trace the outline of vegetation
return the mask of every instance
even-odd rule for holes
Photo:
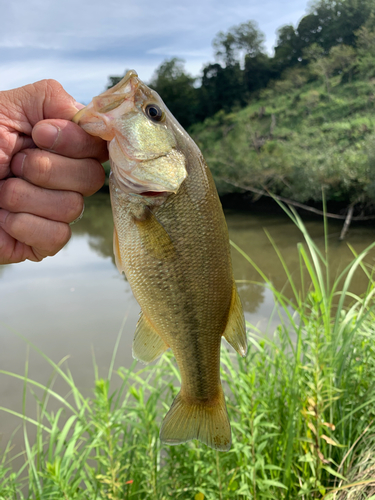
[[[27,368],[24,376],[1,372],[5,375],[24,379],[25,389],[33,390],[38,410],[37,422],[21,414],[25,441],[24,464],[18,471],[13,469],[8,446],[0,462],[0,500],[39,499],[169,499],[305,499],[324,498],[328,500],[350,498],[349,492],[355,490],[356,498],[369,498],[375,482],[372,470],[375,428],[375,339],[374,282],[371,269],[364,262],[370,248],[358,255],[353,250],[353,262],[330,284],[327,235],[325,253],[321,253],[307,233],[296,212],[289,213],[303,234],[305,242],[298,245],[302,289],[297,289],[291,272],[286,267],[279,249],[274,247],[295,297],[290,300],[277,290],[252,260],[233,244],[258,271],[266,287],[273,291],[276,303],[274,314],[279,315],[280,324],[273,336],[263,337],[253,325],[249,325],[250,348],[247,357],[243,359],[222,347],[222,379],[226,389],[228,409],[233,431],[232,449],[227,453],[216,452],[196,442],[170,447],[161,446],[158,436],[161,421],[177,391],[179,376],[173,356],[166,354],[156,365],[140,369],[119,369],[116,375],[122,380],[117,391],[110,388],[114,378],[112,361],[106,380],[96,374],[94,396],[88,399],[80,393],[68,368],[50,362],[55,374],[66,381],[69,392],[67,398],[54,392],[52,382],[45,387],[27,377]],[[350,282],[355,272],[364,272],[368,279],[368,289],[362,298],[350,293]],[[30,424],[37,427],[37,441],[33,445],[27,436]],[[49,410],[50,398],[57,400],[61,408],[55,413]]]
[[[241,111],[230,113],[221,112],[201,124],[195,125],[189,130],[200,147],[215,178],[219,192],[223,194],[237,189],[232,186],[269,191],[299,202],[321,201],[323,190],[328,201],[336,201],[356,205],[357,213],[364,210],[372,211],[375,200],[375,83],[367,81],[355,81],[341,85],[337,84],[340,77],[329,78],[329,97],[324,82],[313,82],[302,85],[304,74],[298,70],[290,70],[286,78],[275,82],[272,88],[264,90],[261,98]]]

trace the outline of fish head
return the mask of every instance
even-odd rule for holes
[[[73,121],[78,124],[88,133],[94,136],[98,136],[107,141],[112,170],[117,184],[121,190],[127,193],[143,195],[166,195],[177,192],[187,175],[185,155],[178,146],[176,131],[179,125],[158,94],[142,82],[135,71],[130,70],[118,84],[93,99],[89,105],[81,110],[73,117]]]

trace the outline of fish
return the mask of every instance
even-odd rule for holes
[[[181,375],[181,387],[162,423],[160,431],[161,443],[175,445],[196,439],[216,450],[229,451],[231,444],[231,430],[220,375],[220,349],[222,336],[243,357],[247,351],[246,329],[242,305],[233,276],[227,226],[222,208],[212,176],[199,148],[170,112],[158,94],[141,81],[135,71],[131,69],[119,83],[93,99],[89,105],[78,112],[72,120],[91,135],[98,136],[107,141],[111,168],[109,182],[114,224],[113,246],[116,264],[120,272],[124,272],[134,295],[141,308],[132,346],[133,357],[144,363],[151,363],[170,348],[174,355]]]

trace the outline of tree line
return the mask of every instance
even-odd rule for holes
[[[265,52],[264,43],[265,37],[254,21],[247,21],[231,28],[226,32],[218,32],[213,41],[214,54],[216,62],[205,64],[200,77],[193,77],[185,71],[183,60],[176,57],[164,61],[157,69],[149,85],[159,93],[171,111],[185,128],[216,114],[220,110],[228,111],[248,105],[252,98],[257,98],[263,89],[269,89],[283,91],[286,87],[302,85],[308,80],[323,78],[329,95],[329,78],[335,74],[341,74],[343,81],[350,81],[354,78],[370,78],[375,76],[375,0],[319,0],[312,4],[308,14],[304,16],[296,27],[290,24],[279,28],[274,56],[270,56]],[[108,88],[116,84],[123,76],[110,76]]]

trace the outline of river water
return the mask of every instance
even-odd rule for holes
[[[123,329],[115,366],[130,366],[132,361],[131,350],[132,339],[139,312],[139,308],[124,277],[116,269],[112,252],[112,237],[113,227],[109,197],[106,193],[100,193],[86,200],[86,209],[83,219],[74,226],[71,240],[59,254],[40,263],[27,262],[0,267],[0,369],[24,375],[27,360],[29,377],[46,385],[52,372],[51,366],[27,342],[31,343],[56,363],[68,356],[67,362],[77,385],[86,395],[90,393],[94,384],[93,357],[102,377],[106,376],[119,330]],[[279,214],[225,211],[231,240],[247,253],[278,289],[291,296],[291,292],[286,286],[286,275],[264,230],[269,232],[298,283],[298,264],[297,243],[304,241],[302,235],[286,215]],[[244,306],[246,319],[266,334],[271,335],[277,324],[276,318],[271,319],[274,306],[273,294],[263,287],[250,282],[262,282],[261,277],[234,248],[232,252],[234,274]],[[342,223],[329,221],[329,236],[331,273],[334,277],[352,258],[348,243],[359,253],[374,241],[374,226],[352,226],[345,242],[338,241]],[[23,382],[0,373],[0,407],[5,407],[17,412],[22,412]],[[14,429],[23,422],[16,417],[0,410],[0,450],[4,447]],[[305,219],[306,228],[320,248],[324,248],[323,223],[318,219]],[[367,284],[363,271],[355,273],[351,288],[353,293],[359,294],[365,291]],[[64,395],[70,391],[64,381],[57,381],[54,389]],[[30,395],[27,400],[27,413],[34,417],[36,405]],[[365,261],[371,266],[375,262],[375,251],[371,251]],[[16,447],[22,446],[22,431],[14,439]]]

